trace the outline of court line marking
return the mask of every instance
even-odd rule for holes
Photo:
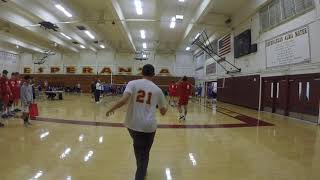
[[[218,108],[223,109],[226,111],[224,112],[216,108],[216,111],[222,114],[226,115],[230,117],[238,120],[242,122],[243,123],[227,124],[195,124],[191,125],[185,124],[158,124],[158,128],[163,129],[200,129],[221,128],[232,128],[251,127],[270,126],[274,126],[274,124],[261,120],[241,114],[225,108]],[[55,123],[68,124],[84,125],[91,126],[97,126],[112,127],[123,128],[125,127],[123,123],[114,123],[106,122],[88,121],[71,120],[63,119],[51,118],[41,117],[37,117],[37,118],[33,120],[38,121]],[[232,116],[232,115],[226,112],[230,112],[234,114],[238,114],[236,116]],[[191,102],[193,103],[201,106],[202,105],[197,103]],[[212,109],[209,107],[205,106],[204,107]]]

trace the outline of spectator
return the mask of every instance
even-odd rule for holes
[[[24,77],[25,82],[24,80],[22,87],[21,88],[21,97],[22,107],[23,111],[22,118],[26,127],[32,124],[29,121],[29,107],[33,101],[33,92],[31,84],[30,85],[31,79],[28,75]]]

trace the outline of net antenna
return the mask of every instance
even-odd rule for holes
[[[141,50],[143,51],[137,51],[136,50],[134,59],[136,60],[145,61],[143,60],[148,60],[150,56],[150,52],[145,51]]]
[[[40,65],[45,63],[47,58],[50,56],[52,56],[56,54],[55,52],[48,50],[45,51],[41,53],[36,55],[34,59],[34,64]]]
[[[220,65],[220,67],[224,69],[225,70],[227,74],[241,72],[241,68],[239,68],[234,65],[228,61],[223,57],[220,56],[214,49],[212,45],[209,40],[208,36],[205,30],[204,30],[196,36],[192,43],[192,45],[196,45],[197,46],[209,55],[216,63]],[[221,63],[226,62],[223,64]]]

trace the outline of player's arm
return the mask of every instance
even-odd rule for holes
[[[114,113],[114,111],[120,108],[126,104],[130,98],[131,96],[131,94],[127,92],[125,92],[120,100],[118,101],[107,111],[106,116],[109,116]]]
[[[167,112],[168,111],[167,104],[164,94],[161,92],[161,93],[158,105],[159,107],[160,114],[164,116]]]

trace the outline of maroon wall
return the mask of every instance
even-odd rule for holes
[[[320,85],[320,74],[318,73],[316,74],[310,74],[292,75],[284,76],[268,77],[262,78],[262,90],[263,88],[262,97],[262,108],[263,110],[267,108],[272,109],[272,112],[274,112],[285,115],[290,115],[290,113],[299,113],[317,116],[319,112]],[[307,100],[306,91],[308,82],[310,89],[310,96]],[[271,97],[272,92],[270,87],[272,83],[274,84],[273,97]],[[277,95],[277,83],[279,83],[279,95]],[[301,94],[299,94],[299,82],[301,85]]]
[[[260,80],[260,76],[258,75],[253,75],[251,76],[247,76],[235,77],[227,78],[226,77],[225,82],[223,87],[223,79],[218,79],[217,101],[218,100],[219,101],[246,107],[254,109],[258,109],[259,107],[259,98]]]
[[[40,81],[42,82],[47,81],[49,85],[57,85],[67,87],[72,87],[76,86],[77,83],[80,83],[83,92],[90,92],[90,88],[91,82],[96,80],[99,79],[103,82],[110,83],[111,79],[110,75],[62,75],[38,74],[33,74],[32,77],[34,77],[35,81],[36,82]],[[162,88],[166,88],[172,80],[177,81],[181,79],[181,77],[163,76],[156,76],[153,78],[153,82]],[[123,84],[136,79],[142,78],[141,76],[125,75],[115,75],[112,77],[113,79],[113,84]],[[193,85],[195,81],[194,78],[189,78],[189,80]]]

